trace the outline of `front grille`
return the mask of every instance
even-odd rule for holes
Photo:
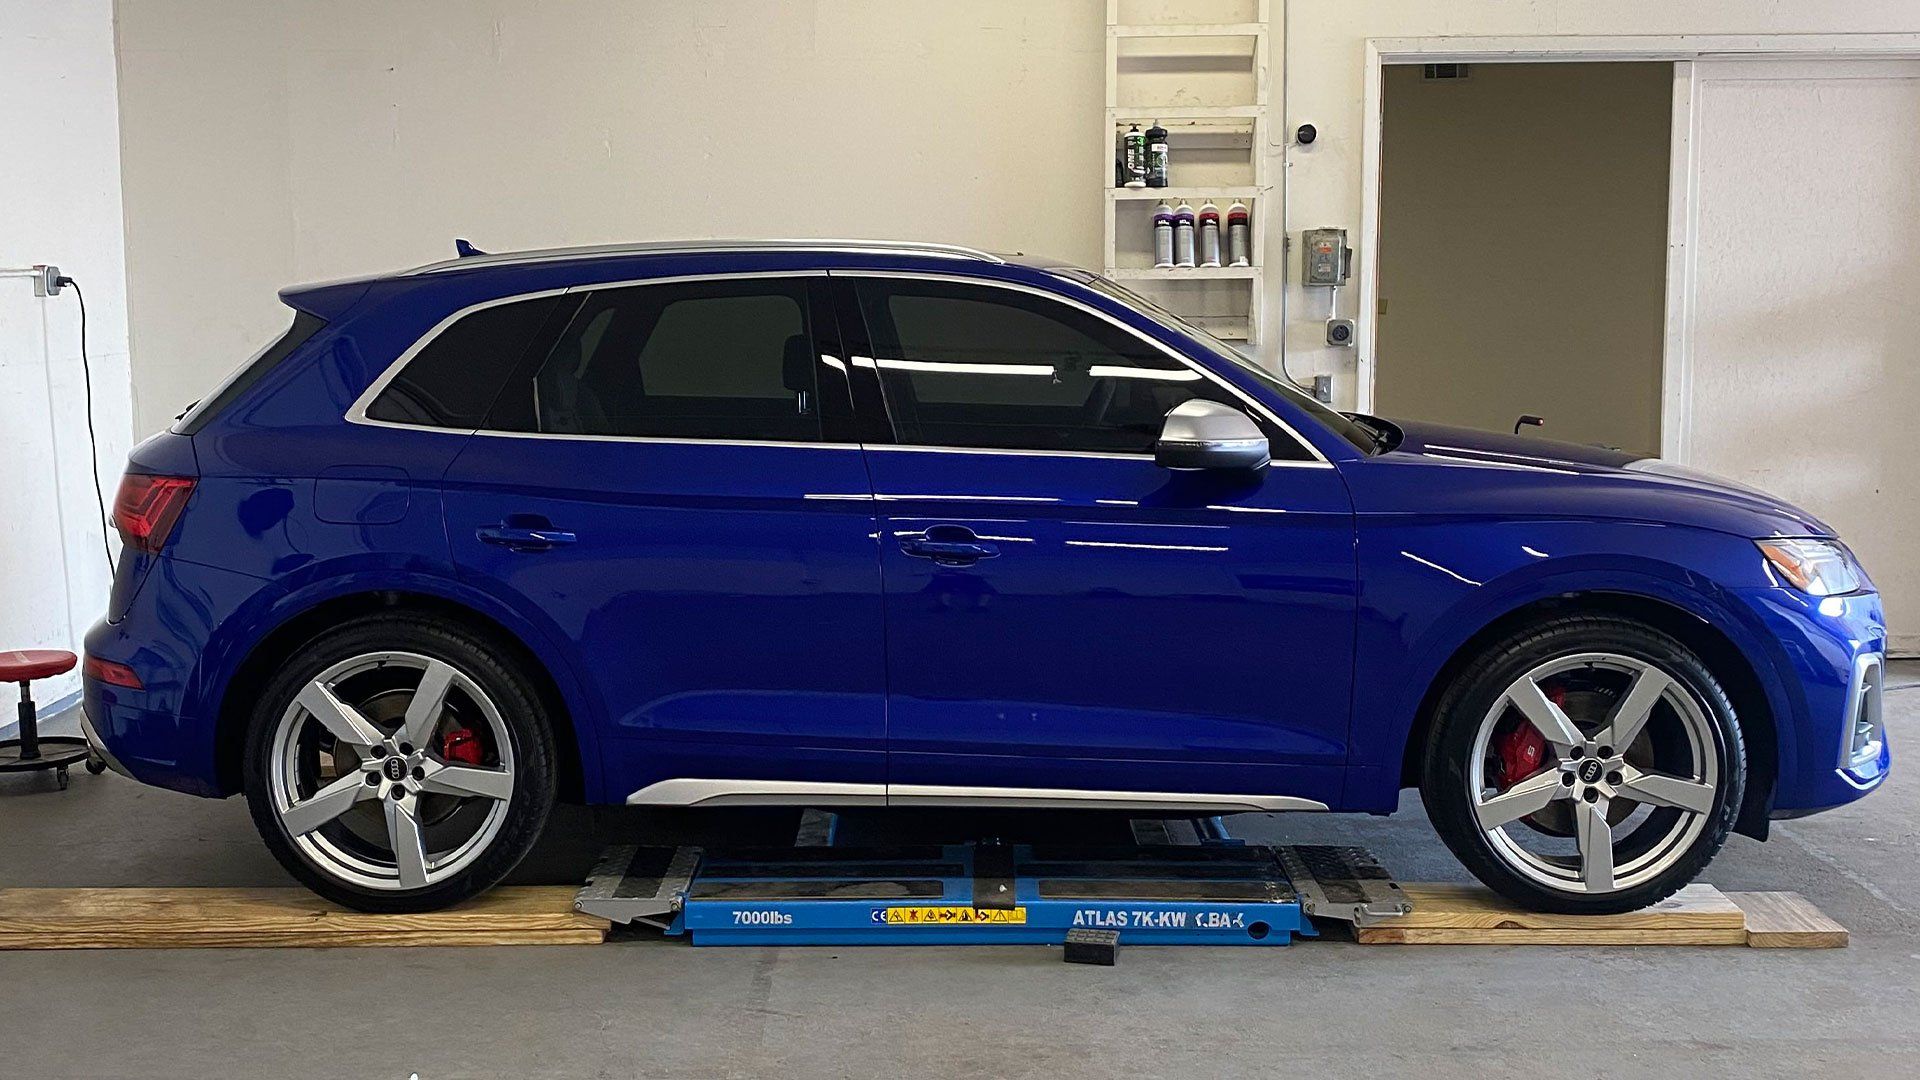
[[[1883,743],[1882,701],[1884,690],[1884,666],[1882,654],[1868,653],[1857,658],[1854,665],[1852,685],[1847,700],[1847,735],[1841,762],[1843,768],[1856,770],[1873,765],[1880,756]]]

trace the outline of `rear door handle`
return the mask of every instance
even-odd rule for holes
[[[964,566],[999,556],[999,548],[994,544],[980,540],[969,528],[957,525],[936,525],[919,534],[902,537],[900,541],[901,550],[910,557],[927,558],[940,565],[953,566]]]
[[[519,523],[511,517],[507,521],[497,525],[482,526],[476,530],[476,536],[481,542],[506,547],[513,551],[532,552],[546,551],[558,546],[576,543],[576,533],[553,528],[544,521],[537,525]]]

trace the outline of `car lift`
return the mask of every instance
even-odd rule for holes
[[[820,844],[724,849],[620,846],[608,848],[575,901],[576,909],[620,923],[650,925],[698,945],[1065,944],[1070,931],[1117,931],[1129,944],[1278,945],[1317,935],[1312,917],[1366,924],[1412,910],[1404,894],[1363,848],[1318,846],[1266,846],[1231,838],[1219,817],[1194,820],[1195,842],[1173,843],[1176,822],[1135,821],[1133,845],[1004,844],[1000,841],[845,848],[834,843],[836,817],[811,810],[807,818],[827,823]]]

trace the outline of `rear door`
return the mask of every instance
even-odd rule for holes
[[[881,610],[871,492],[860,449],[848,432],[851,409],[823,275],[777,275],[673,280],[570,292],[556,320],[445,478],[446,518],[454,559],[463,578],[542,619],[571,652],[604,720],[606,785],[614,795],[657,804],[749,801],[772,790],[880,800],[885,777]]]
[[[1050,805],[1192,804],[1196,792],[1245,809],[1337,802],[1346,751],[1355,610],[1352,508],[1339,474],[1275,420],[1227,387],[1097,310],[1011,283],[835,273],[860,408],[888,414],[892,430],[874,433],[868,456],[878,502],[886,598],[891,802],[978,800]],[[1247,409],[1267,426],[1276,462],[1261,472],[1169,472],[1150,453],[1166,410],[1196,396]]]

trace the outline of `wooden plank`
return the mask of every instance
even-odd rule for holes
[[[1533,945],[1630,945],[1634,946],[1711,945],[1718,946],[1747,944],[1745,929],[1664,929],[1498,928],[1400,928],[1389,925],[1363,928],[1356,932],[1356,939],[1362,944]]]
[[[296,933],[237,930],[216,930],[170,935],[149,929],[119,933],[105,927],[16,934],[0,932],[0,950],[243,948],[430,947],[557,945],[597,945],[604,941],[607,931],[590,929],[507,931],[396,931],[320,930]]]
[[[1747,944],[1759,948],[1844,948],[1849,942],[1849,931],[1826,915],[1801,895],[1791,892],[1735,892],[1727,895],[1746,915]]]
[[[447,910],[414,914],[374,914],[350,911],[325,902],[302,888],[245,889],[205,888],[0,889],[0,948],[151,947],[240,947],[249,945],[452,944],[575,943],[603,939],[610,925],[606,920],[573,911],[573,887],[503,887]]]
[[[1411,914],[1358,930],[1355,937],[1363,944],[1745,944],[1745,914],[1713,886],[1702,884],[1688,885],[1672,897],[1643,910],[1617,915],[1581,916],[1526,911],[1483,888],[1457,885],[1409,884],[1403,890],[1415,908]]]

